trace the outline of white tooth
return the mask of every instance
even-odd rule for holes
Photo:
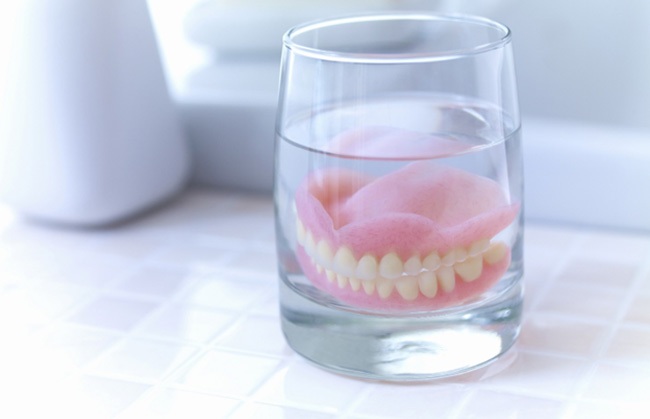
[[[379,272],[382,277],[389,279],[395,279],[401,276],[403,271],[403,264],[400,258],[394,253],[390,253],[383,256],[379,265]]]
[[[464,261],[468,256],[467,250],[461,247],[458,247],[451,250],[442,258],[441,262],[442,266],[452,266],[456,263]]]
[[[418,277],[418,281],[420,290],[426,297],[431,298],[436,297],[438,287],[437,280],[435,272],[431,271],[426,271],[421,273]]]
[[[336,275],[333,271],[326,269],[325,271],[327,278],[329,282],[334,282],[335,278],[336,280]]]
[[[334,270],[341,274],[345,276],[354,276],[357,266],[357,262],[354,257],[350,249],[344,246],[338,249],[334,257]]]
[[[404,271],[409,275],[415,275],[419,274],[422,269],[422,264],[420,260],[419,256],[415,255],[410,258],[407,261],[404,265]]]
[[[490,245],[488,249],[483,254],[483,259],[489,264],[494,264],[498,262],[505,257],[508,249],[505,243],[501,242],[497,242]]]
[[[306,235],[305,229],[303,224],[299,218],[297,218],[296,221],[296,226],[297,238],[298,242],[300,245],[304,245],[305,239],[305,233]]]
[[[375,257],[369,254],[366,254],[359,260],[356,271],[356,277],[357,277],[363,280],[371,280],[376,278],[378,266]]]
[[[377,291],[380,297],[380,298],[384,299],[388,298],[391,294],[393,290],[394,286],[394,282],[391,280],[383,278],[380,278],[377,282]]]
[[[475,256],[482,253],[486,250],[488,249],[490,243],[490,239],[482,239],[472,243],[469,248],[469,255],[471,256]]]
[[[328,267],[332,266],[333,255],[332,251],[330,247],[325,240],[320,240],[317,245],[317,258],[323,266]]]
[[[306,251],[308,255],[312,256],[315,254],[315,250],[316,246],[313,235],[312,235],[311,231],[307,231],[306,233],[305,244],[304,246]]]
[[[357,291],[361,288],[361,282],[358,278],[350,277],[349,280],[350,285],[352,289],[352,290]]]
[[[345,288],[348,282],[348,278],[344,276],[340,275],[338,275],[336,276],[338,287],[341,288]]]
[[[410,301],[414,300],[419,296],[418,287],[418,282],[417,278],[412,276],[408,276],[400,279],[394,284],[398,292],[405,300]]]
[[[438,252],[432,251],[423,261],[423,267],[428,270],[433,271],[437,270],[439,268],[441,261],[440,256],[436,253]]]
[[[318,274],[321,274],[323,272],[323,268],[320,264],[316,264],[316,269]]]
[[[375,287],[375,281],[362,281],[361,284],[364,290],[364,291],[367,295],[371,295],[374,293]]]
[[[453,268],[444,266],[437,271],[437,278],[439,282],[440,286],[445,292],[450,292],[454,290],[455,284],[455,274]]]
[[[455,272],[466,282],[471,282],[477,279],[481,275],[483,262],[481,255],[477,255],[469,258],[462,262],[461,263],[457,263],[454,267]]]

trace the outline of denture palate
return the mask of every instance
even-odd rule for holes
[[[372,295],[376,292],[381,299],[387,299],[395,290],[404,300],[413,301],[421,294],[430,299],[441,293],[449,293],[454,290],[456,283],[456,275],[463,281],[468,283],[478,279],[483,271],[484,264],[494,265],[507,256],[508,249],[505,243],[485,238],[474,241],[468,247],[456,247],[440,255],[435,249],[423,255],[413,254],[404,261],[394,252],[377,255],[366,253],[357,259],[350,248],[345,245],[335,248],[324,239],[317,239],[298,217],[296,227],[298,243],[302,246],[319,274],[324,272],[329,282],[337,284],[341,290],[348,287],[352,290]]]

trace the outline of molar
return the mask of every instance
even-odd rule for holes
[[[481,255],[480,255],[470,257],[464,261],[456,264],[454,267],[455,272],[461,277],[463,281],[467,282],[471,282],[477,279],[481,275],[483,262]]]
[[[490,244],[490,239],[481,239],[471,244],[468,250],[469,256],[475,256],[480,254],[487,250]]]
[[[488,249],[484,252],[482,256],[486,263],[491,265],[496,263],[500,261],[507,253],[508,249],[506,245],[502,242],[498,242],[490,245]]]

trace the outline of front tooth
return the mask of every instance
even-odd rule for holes
[[[440,256],[436,253],[438,252],[432,251],[423,261],[423,267],[428,270],[433,271],[437,270],[440,266],[441,262]]]
[[[305,241],[305,236],[306,234],[305,229],[303,224],[299,218],[297,218],[296,221],[296,226],[297,238],[298,242],[300,245],[304,245]]]
[[[370,280],[374,279],[377,275],[377,271],[378,267],[375,257],[369,254],[366,254],[359,260],[356,271],[356,277],[357,277],[363,280]]]
[[[395,279],[401,276],[403,271],[403,264],[400,258],[394,253],[390,253],[383,256],[379,265],[379,272],[382,277],[389,279]]]
[[[348,282],[348,278],[344,276],[340,275],[338,275],[336,276],[338,287],[341,288],[345,288]]]
[[[375,287],[376,286],[375,281],[362,281],[361,284],[364,290],[364,291],[367,295],[371,295],[374,293]]]
[[[508,249],[505,243],[501,242],[497,242],[490,245],[488,249],[482,254],[483,258],[487,263],[491,265],[496,263],[500,261],[506,254]]]
[[[391,294],[393,290],[394,286],[394,282],[391,280],[383,278],[380,278],[377,282],[377,286],[376,286],[378,294],[379,294],[380,298],[384,299],[388,298]]]
[[[457,263],[454,267],[455,272],[466,282],[471,282],[477,279],[481,275],[482,271],[482,267],[483,261],[481,255],[477,255],[469,258],[464,261],[460,263]]]
[[[352,289],[352,290],[357,291],[361,288],[361,282],[358,278],[350,277],[349,280],[350,285]]]
[[[410,301],[414,300],[419,296],[418,287],[418,282],[417,278],[412,276],[408,276],[397,281],[395,285],[398,292],[405,300]]]
[[[326,269],[325,271],[327,278],[329,282],[334,282],[335,278],[336,280],[336,275],[333,271]]]
[[[334,270],[342,275],[347,276],[354,276],[355,271],[357,267],[357,263],[350,249],[344,246],[338,249],[334,258]]]
[[[422,269],[422,263],[417,255],[414,255],[405,262],[404,267],[404,271],[409,275],[415,275],[419,274]]]
[[[490,239],[481,239],[471,244],[469,248],[469,255],[471,256],[475,256],[482,253],[486,250],[488,249],[490,243]]]
[[[333,254],[331,248],[325,240],[322,240],[318,242],[316,250],[317,250],[317,258],[323,266],[328,267],[328,268],[332,266]]]
[[[310,230],[306,232],[305,244],[304,246],[306,251],[308,255],[312,256],[315,254],[315,250],[316,246],[314,238]]]
[[[421,273],[418,277],[418,282],[420,290],[426,297],[431,298],[436,297],[438,287],[437,280],[435,272],[431,271],[426,271]]]
[[[450,292],[454,290],[455,284],[455,275],[453,267],[442,266],[437,272],[437,278],[439,282],[440,286],[445,292]]]

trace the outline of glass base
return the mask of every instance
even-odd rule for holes
[[[522,307],[522,291],[520,283],[488,304],[469,310],[458,311],[451,314],[413,317],[395,317],[360,314],[336,309],[317,304],[299,294],[281,280],[280,285],[282,326],[287,342],[299,354],[322,368],[338,373],[368,379],[391,381],[425,381],[460,375],[483,367],[498,359],[514,344],[519,332]]]

